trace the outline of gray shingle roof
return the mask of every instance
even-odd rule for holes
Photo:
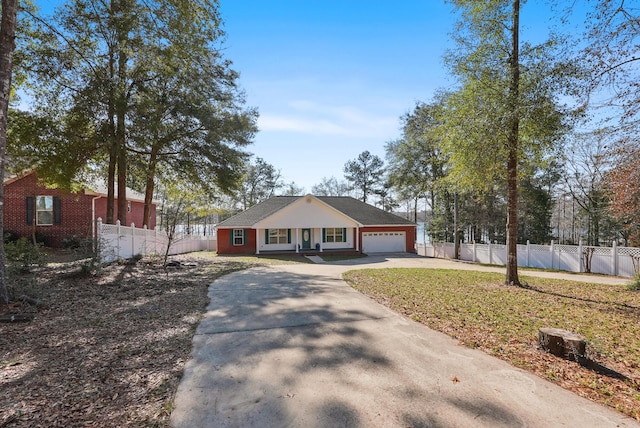
[[[392,213],[385,211],[356,199],[349,197],[332,197],[318,196],[317,198],[358,222],[366,226],[383,225],[416,225],[411,221],[407,220]]]
[[[277,197],[273,197],[253,206],[242,212],[225,220],[218,224],[218,227],[250,227],[257,222],[266,218],[299,199],[297,196],[281,196]]]
[[[361,201],[350,197],[341,197],[319,196],[316,198],[351,218],[357,222],[365,226],[386,225],[415,225],[415,223],[393,214],[372,206]],[[268,217],[305,196],[277,196],[264,201],[218,224],[218,227],[228,228],[231,227],[251,227],[256,223]]]

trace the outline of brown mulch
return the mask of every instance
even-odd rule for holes
[[[105,267],[96,275],[82,275],[78,263],[52,263],[34,273],[14,279],[30,296],[37,299],[39,306],[23,301],[2,307],[1,313],[33,313],[35,318],[30,322],[0,323],[0,427],[94,427],[167,426],[175,392],[191,350],[193,334],[207,304],[207,286],[220,275],[247,267],[247,263],[237,260],[190,255],[180,257],[184,261],[192,261],[199,265],[164,270],[160,260],[143,260],[129,264],[115,264]]]

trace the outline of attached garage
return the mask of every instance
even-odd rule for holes
[[[362,232],[362,249],[363,253],[401,252],[406,252],[406,232],[392,231],[388,232]]]

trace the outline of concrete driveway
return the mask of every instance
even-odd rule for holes
[[[194,337],[192,358],[187,364],[177,394],[170,424],[176,428],[221,427],[640,427],[638,423],[610,409],[581,398],[550,383],[481,352],[463,347],[457,341],[396,314],[350,288],[341,278],[341,272],[359,267],[442,266],[439,260],[418,257],[377,256],[359,260],[328,264],[305,264],[258,267],[224,276],[209,287],[210,306]]]

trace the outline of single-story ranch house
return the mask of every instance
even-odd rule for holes
[[[305,196],[281,196],[268,199],[216,225],[218,254],[259,254],[269,252],[293,252],[298,253],[351,251],[361,253],[400,252],[415,252],[416,224],[391,213],[382,210],[350,197],[338,197],[316,196],[310,194]]]
[[[97,184],[89,185],[80,191],[72,192],[47,187],[38,181],[37,173],[32,170],[4,180],[5,197],[3,227],[5,232],[10,232],[19,237],[31,237],[34,233],[49,247],[62,247],[64,239],[73,237],[90,238],[95,236],[95,223],[98,218],[106,219],[107,194],[105,186]],[[145,196],[127,188],[127,226],[134,222],[137,227],[142,227]],[[149,230],[156,227],[156,205],[151,205]],[[114,214],[117,218],[117,205]]]

